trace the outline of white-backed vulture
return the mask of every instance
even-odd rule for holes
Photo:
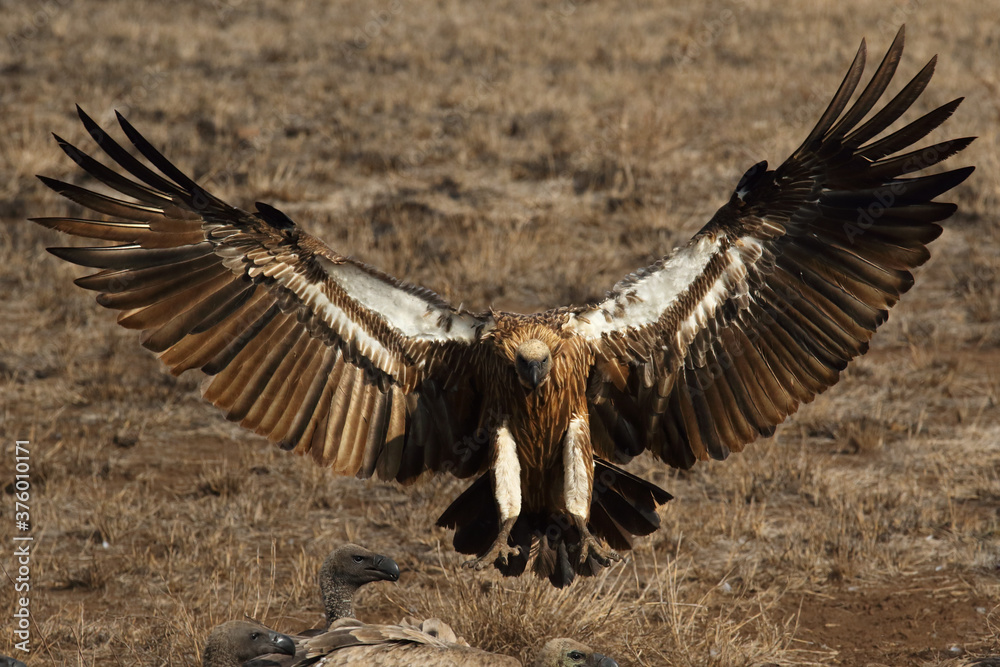
[[[967,179],[973,167],[910,177],[954,155],[973,140],[962,138],[910,150],[957,109],[959,98],[889,132],[927,86],[937,59],[932,60],[890,100],[877,107],[898,66],[904,45],[901,29],[872,78],[849,106],[866,64],[864,41],[833,99],[803,143],[774,171],[763,161],[746,172],[729,199],[687,245],[621,280],[601,302],[526,315],[491,310],[476,314],[455,308],[427,289],[407,284],[327,247],[268,204],[258,203],[253,213],[229,206],[183,174],[119,115],[119,125],[145,161],[128,152],[81,111],[87,131],[119,169],[106,166],[57,136],[60,147],[88,173],[122,196],[111,196],[43,177],[54,191],[111,219],[35,218],[36,223],[74,235],[114,242],[110,247],[50,248],[59,258],[100,271],[75,282],[97,292],[100,305],[119,310],[120,325],[142,331],[141,341],[175,374],[198,368],[209,376],[203,394],[232,420],[341,474],[410,482],[428,470],[478,478],[443,512],[438,524],[455,529],[454,546],[478,568],[492,564],[509,576],[530,569],[561,587],[580,574],[592,574],[660,525],[656,507],[672,498],[666,491],[617,467],[646,451],[678,469],[740,450],[837,381],[850,360],[867,351],[871,337],[906,290],[955,205],[933,200]]]
[[[295,654],[295,647],[291,638],[251,621],[234,620],[216,626],[209,635],[203,653],[202,663],[204,667],[264,667],[277,664],[266,660],[255,660],[270,654],[290,656]]]
[[[306,656],[294,663],[295,667],[305,666],[362,665],[373,667],[401,667],[415,665],[430,667],[517,667],[521,664],[517,659],[484,651],[451,641],[456,635],[444,622],[433,619],[435,634],[431,634],[411,624],[383,625],[364,624],[352,619],[340,619],[326,633],[303,640]],[[567,639],[554,639],[544,645],[531,664],[535,667],[617,667],[617,662],[577,642]]]
[[[319,591],[325,614],[325,625],[321,628],[306,630],[291,637],[296,649],[293,657],[268,656],[276,667],[284,667],[294,664],[306,655],[302,644],[306,639],[324,633],[337,619],[348,618],[354,620],[355,616],[353,607],[354,597],[358,589],[363,585],[377,581],[398,581],[400,573],[398,565],[390,557],[375,553],[356,544],[346,543],[334,549],[325,557],[318,574]]]
[[[399,567],[393,559],[387,556],[375,553],[356,544],[347,543],[332,550],[324,560],[318,575],[319,590],[324,607],[326,627],[340,618],[355,617],[353,606],[354,595],[361,586],[378,581],[398,581],[400,574]]]

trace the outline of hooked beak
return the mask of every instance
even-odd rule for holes
[[[275,649],[275,653],[292,656],[294,656],[296,651],[295,645],[292,639],[285,635],[277,633],[272,633],[270,639]]]
[[[602,654],[598,653],[593,653],[591,657],[595,666],[598,667],[619,667],[618,663],[613,659]]]
[[[400,571],[396,562],[387,556],[381,555],[377,555],[373,558],[374,570],[379,576],[379,579],[391,581],[398,581],[400,575]]]
[[[537,389],[545,378],[541,363],[537,361],[532,361],[528,363],[528,377],[529,383],[532,389]]]

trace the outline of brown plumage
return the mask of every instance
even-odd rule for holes
[[[76,282],[99,293],[98,303],[120,310],[119,323],[143,331],[141,339],[175,374],[198,368],[209,376],[203,394],[235,421],[342,474],[410,482],[427,470],[477,478],[438,521],[455,529],[455,548],[514,576],[529,568],[561,587],[578,574],[591,574],[660,524],[655,508],[671,498],[665,491],[616,467],[646,450],[673,467],[688,468],[698,460],[723,459],[760,435],[769,435],[790,413],[836,382],[849,361],[867,350],[870,338],[905,291],[955,205],[932,201],[966,179],[972,167],[908,178],[964,149],[971,137],[905,152],[949,117],[961,100],[948,103],[890,133],[885,131],[915,102],[932,76],[933,59],[898,94],[873,113],[895,72],[904,46],[902,30],[868,84],[849,106],[864,70],[864,42],[833,100],[803,144],[775,171],[762,162],[747,171],[729,200],[687,245],[619,282],[601,303],[525,315],[492,311],[474,315],[454,308],[429,291],[406,284],[332,250],[264,203],[252,214],[225,204],[180,172],[120,116],[122,130],[154,169],[129,153],[81,112],[87,131],[127,176],[96,161],[61,139],[57,142],[83,169],[123,196],[116,198],[43,177],[53,190],[116,221],[43,217],[35,222],[73,235],[112,241],[112,247],[50,249],[56,256],[100,271]]]
[[[203,667],[240,667],[253,664],[262,667],[271,663],[254,660],[269,654],[275,654],[289,656],[294,654],[295,648],[290,638],[251,621],[229,621],[213,628],[207,640],[203,653]]]
[[[364,624],[352,619],[340,619],[326,633],[302,640],[306,655],[292,664],[296,667],[306,666],[361,665],[373,667],[408,667],[412,665],[431,667],[517,667],[521,664],[517,659],[480,650],[458,642],[452,629],[437,619],[426,621],[419,627],[413,624],[379,625]],[[555,639],[548,642],[540,649],[531,665],[535,667],[618,667],[616,662],[584,645],[569,639]]]

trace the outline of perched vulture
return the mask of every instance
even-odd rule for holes
[[[62,259],[100,271],[75,281],[119,314],[121,326],[142,330],[141,341],[176,374],[196,368],[208,375],[203,394],[232,420],[341,474],[411,482],[427,470],[477,478],[445,511],[438,524],[455,528],[454,546],[478,568],[492,564],[509,576],[529,569],[563,587],[578,574],[592,574],[660,525],[655,508],[672,497],[664,490],[617,467],[644,451],[679,469],[738,451],[836,382],[849,361],[865,351],[876,328],[914,280],[911,271],[929,258],[927,247],[957,206],[933,200],[968,178],[972,167],[913,177],[968,146],[971,137],[908,150],[951,115],[961,100],[952,101],[891,132],[886,131],[915,102],[933,75],[933,59],[889,101],[876,108],[897,68],[903,48],[902,29],[871,79],[849,107],[866,63],[864,41],[827,110],[799,148],[774,171],[761,161],[743,176],[729,200],[687,245],[621,280],[601,302],[526,315],[493,311],[476,314],[457,309],[426,289],[407,284],[325,246],[273,207],[258,202],[253,213],[234,208],[209,193],[172,164],[119,114],[121,128],[145,161],[131,154],[80,110],[84,127],[118,169],[96,160],[57,136],[58,144],[84,171],[119,194],[112,196],[42,176],[46,186],[101,215],[100,219],[38,218],[34,222],[69,234],[114,242],[111,246],[49,249]]]
[[[263,656],[270,654],[291,655],[295,654],[295,647],[291,639],[254,622],[237,620],[227,622],[215,627],[208,637],[203,654],[203,667],[270,667],[277,664],[267,660],[258,660]]]
[[[364,624],[352,619],[340,619],[326,633],[303,640],[306,656],[291,664],[295,667],[306,666],[358,665],[381,667],[420,665],[430,667],[516,667],[521,664],[515,658],[486,652],[455,641],[455,634],[446,624],[435,619],[419,627],[406,623],[395,625],[376,625]],[[544,645],[532,663],[533,667],[617,667],[617,662],[577,642],[567,639],[554,639]],[[433,634],[425,630],[433,623]]]
[[[355,593],[363,585],[377,581],[398,581],[400,569],[393,559],[373,552],[355,544],[347,543],[336,548],[327,555],[319,571],[318,583],[325,614],[325,623],[323,628],[308,630],[291,637],[295,647],[293,657],[267,656],[275,665],[281,667],[292,665],[305,656],[304,642],[307,638],[323,634],[336,620],[349,617],[354,622],[353,602]]]
[[[344,617],[331,622],[324,630],[310,630],[298,635],[289,636],[296,647],[293,656],[275,654],[262,657],[275,667],[296,667],[300,665],[316,664],[324,657],[339,648],[353,647],[353,642],[358,641],[356,637],[345,635],[365,627],[362,637],[383,637],[387,644],[396,643],[424,643],[438,648],[459,647],[469,648],[469,644],[463,638],[459,638],[449,625],[438,619],[434,618],[419,622],[411,618],[405,618],[399,624],[383,626],[368,626],[354,618]],[[376,635],[372,628],[381,628]],[[405,641],[397,637],[406,637]],[[477,651],[473,654],[482,654]]]
[[[354,618],[353,602],[354,595],[361,586],[375,581],[398,581],[400,574],[399,568],[395,561],[387,556],[377,554],[357,545],[348,543],[333,550],[325,559],[319,571],[319,588],[324,607],[327,628],[336,620],[347,617]]]
[[[440,619],[434,618],[427,619],[419,622],[411,617],[406,617],[399,623],[402,625],[408,625],[447,643],[469,646],[464,637],[459,637],[449,625]]]

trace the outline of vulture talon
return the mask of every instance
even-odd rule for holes
[[[579,562],[582,566],[590,556],[603,567],[610,567],[612,562],[621,562],[622,556],[609,547],[605,546],[596,538],[592,535],[586,526],[586,521],[578,517],[574,517],[574,520],[580,533],[580,553]]]
[[[497,537],[488,551],[475,559],[471,559],[463,563],[463,567],[472,568],[479,571],[490,565],[497,563],[503,566],[508,565],[510,555],[521,555],[521,546],[510,546],[508,542],[511,531],[516,520],[516,516],[505,520]]]
[[[466,561],[463,566],[467,568],[473,568],[478,572],[489,566],[498,563],[503,566],[507,566],[509,557],[513,555],[520,555],[521,551],[520,547],[514,547],[504,544],[495,543],[487,553],[480,557]]]

